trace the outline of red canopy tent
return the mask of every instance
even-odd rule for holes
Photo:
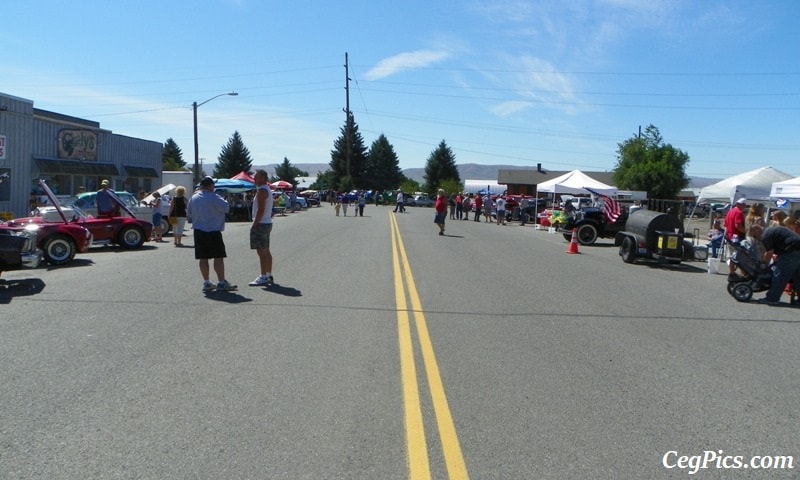
[[[241,172],[230,178],[233,180],[243,180],[249,182],[254,183],[254,178],[245,171],[241,171]]]

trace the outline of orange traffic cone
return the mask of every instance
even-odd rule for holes
[[[577,233],[577,229],[573,227],[571,239],[567,250],[566,253],[571,254],[579,254],[578,245]]]

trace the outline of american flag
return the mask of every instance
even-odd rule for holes
[[[613,198],[607,195],[600,193],[589,188],[584,188],[591,193],[602,198],[604,206],[604,215],[606,219],[609,223],[616,223],[621,214],[621,208],[618,202]]]

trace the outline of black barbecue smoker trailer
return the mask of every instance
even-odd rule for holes
[[[654,260],[660,263],[670,263],[677,264],[684,260],[695,260],[695,249],[691,242],[684,239],[684,231],[682,223],[676,215],[649,210],[641,209],[630,213],[623,231],[618,232],[615,236],[615,245],[619,247],[619,254],[625,263],[634,263],[638,258]]]

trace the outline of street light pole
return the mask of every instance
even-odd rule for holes
[[[200,175],[199,160],[198,132],[197,119],[197,108],[219,97],[228,95],[229,96],[237,96],[238,92],[230,92],[219,94],[204,101],[199,103],[194,101],[192,105],[193,111],[194,143],[194,185],[198,184],[200,180],[199,175]]]

